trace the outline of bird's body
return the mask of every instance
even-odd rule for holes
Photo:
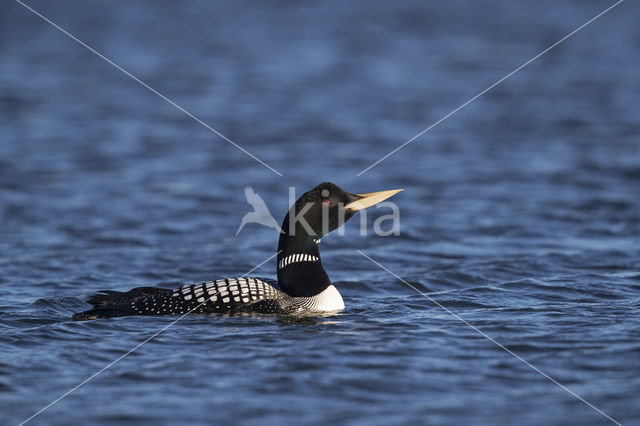
[[[151,287],[141,287],[125,292],[102,292],[91,297],[88,302],[94,304],[94,309],[73,315],[75,320],[87,320],[99,318],[133,315],[181,315],[189,313],[203,314],[218,313],[241,313],[246,312],[293,315],[336,312],[344,309],[344,302],[338,290],[332,285],[316,296],[306,297],[293,297],[281,291],[275,281],[267,279],[239,277],[188,285],[173,289],[166,289]]]
[[[75,314],[74,319],[85,320],[133,315],[169,315],[248,312],[293,315],[304,315],[335,312],[345,309],[342,297],[323,269],[318,249],[321,237],[339,226],[357,211],[379,202],[399,191],[395,190],[366,194],[351,194],[330,183],[325,183],[306,193],[294,204],[284,220],[280,236],[277,263],[277,281],[267,279],[243,277],[222,279],[198,284],[191,284],[173,289],[150,287],[138,287],[126,292],[103,291],[90,297],[88,301],[94,309]]]

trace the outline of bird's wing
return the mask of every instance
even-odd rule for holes
[[[272,281],[262,279],[240,277],[213,281],[192,285],[187,285],[174,289],[138,288],[126,293],[116,292],[109,292],[106,296],[100,295],[89,299],[90,303],[94,304],[94,309],[73,315],[75,320],[84,320],[131,315],[171,315],[191,313],[202,313],[227,312],[244,308],[257,303],[262,303],[260,309],[265,310],[273,309],[274,314],[279,308],[278,299],[285,296]],[[106,305],[105,298],[109,299]]]
[[[270,214],[268,209],[265,203],[259,195],[249,186],[245,188],[245,194],[247,201],[254,209],[257,213],[261,214],[265,213]]]

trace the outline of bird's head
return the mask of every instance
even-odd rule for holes
[[[278,281],[281,288],[290,295],[297,296],[309,296],[318,294],[332,284],[321,264],[318,247],[321,238],[325,235],[341,226],[358,211],[379,203],[402,190],[391,190],[359,194],[348,193],[333,183],[326,182],[305,193],[296,201],[287,214],[283,222],[278,249]]]
[[[341,226],[358,211],[379,203],[397,193],[403,189],[388,190],[370,193],[353,194],[346,191],[331,182],[324,182],[304,194],[296,201],[287,214],[283,222],[282,231],[288,236],[297,239],[318,239]]]

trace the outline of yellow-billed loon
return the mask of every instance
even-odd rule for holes
[[[284,219],[279,240],[277,260],[277,281],[267,279],[242,277],[222,279],[198,284],[192,284],[173,289],[150,287],[135,288],[127,292],[103,291],[90,297],[87,302],[93,305],[93,309],[73,315],[74,320],[85,320],[133,315],[177,315],[191,312],[199,314],[249,312],[283,314],[306,314],[335,312],[344,309],[343,299],[331,282],[322,266],[318,246],[322,237],[340,226],[358,211],[379,203],[402,190],[391,190],[360,194],[349,193],[332,183],[325,182],[305,193],[295,202]]]

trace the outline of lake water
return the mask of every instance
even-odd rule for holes
[[[322,241],[323,264],[345,298],[346,310],[337,316],[296,321],[272,316],[187,316],[35,418],[28,424],[244,424],[607,424],[611,421],[361,255],[358,249],[624,425],[640,422],[640,121],[638,116],[640,31],[638,3],[625,2],[361,176],[362,170],[612,4],[604,1],[362,2],[317,3],[60,1],[36,0],[29,5],[282,173],[272,172],[84,48],[15,1],[0,5],[0,288],[0,424],[19,423],[177,318],[173,317],[131,317],[85,322],[71,322],[71,313],[87,309],[86,297],[99,289],[123,290],[142,285],[169,287],[244,274],[276,252],[277,233],[253,223],[234,236],[244,214],[251,210],[242,189],[251,184],[280,222],[287,208],[290,185],[300,193],[329,180],[354,193],[405,187],[394,199],[401,212],[400,236],[360,235],[358,216],[347,224],[344,237],[334,232]],[[251,275],[275,278],[274,258]],[[387,211],[371,209],[368,226]]]

